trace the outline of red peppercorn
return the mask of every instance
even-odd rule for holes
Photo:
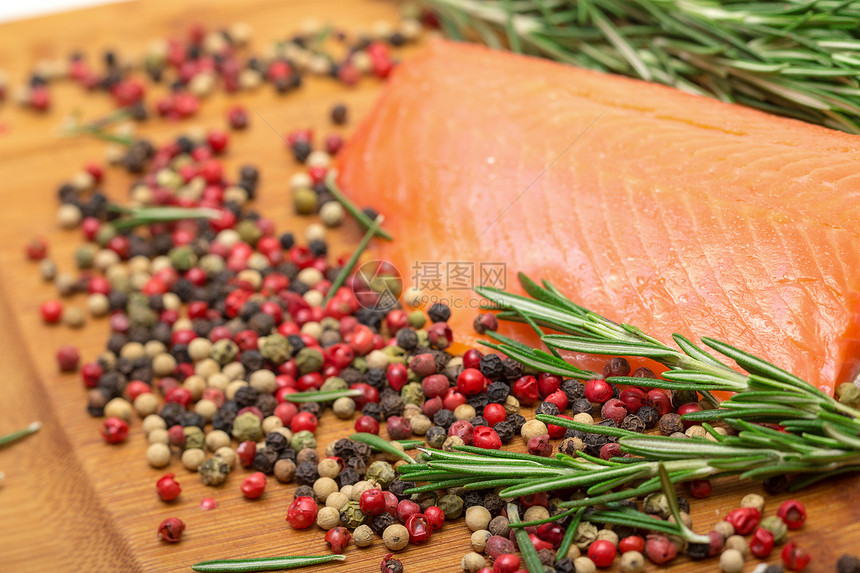
[[[647,392],[647,396],[648,400],[657,411],[660,416],[662,416],[673,411],[672,410],[671,399],[665,392],[659,389],[653,389]]]
[[[520,568],[520,560],[519,556],[509,553],[508,553],[497,556],[493,564],[493,573],[514,573]]]
[[[399,393],[408,380],[408,371],[404,363],[390,363],[386,369],[386,377],[391,388]]]
[[[169,472],[157,481],[156,485],[158,497],[163,501],[168,502],[177,498],[181,492],[180,484],[174,479],[175,474]]]
[[[686,403],[678,407],[677,412],[678,415],[683,416],[686,414],[698,412],[702,411],[702,407],[698,403],[694,402]],[[686,429],[694,425],[698,425],[698,422],[686,420],[682,420]]]
[[[804,525],[806,518],[806,511],[804,505],[799,501],[792,499],[786,501],[781,504],[777,511],[777,516],[781,518],[790,530],[798,529]]]
[[[441,374],[433,374],[426,377],[422,380],[422,389],[426,398],[430,399],[439,396],[444,396],[447,392],[450,386],[447,377]]]
[[[244,107],[240,106],[232,106],[227,112],[227,122],[231,129],[238,130],[244,129],[248,126],[249,120],[248,114]]]
[[[593,379],[586,382],[585,387],[585,397],[589,402],[602,404],[611,398],[613,393],[612,388],[609,383],[602,379]]]
[[[677,555],[678,548],[669,538],[664,535],[656,534],[650,534],[647,538],[645,546],[645,553],[648,558],[657,565],[662,564],[674,559]]]
[[[48,250],[48,245],[44,238],[32,238],[27,244],[25,248],[25,253],[28,259],[35,261],[42,260],[47,256]]]
[[[152,389],[150,385],[140,380],[132,380],[126,387],[125,391],[129,400],[133,402],[138,397],[143,394],[152,392]]]
[[[352,538],[352,536],[348,529],[342,526],[338,526],[329,530],[326,534],[324,538],[326,542],[330,547],[331,551],[336,554],[342,554]]]
[[[417,513],[410,516],[404,525],[409,533],[409,539],[410,543],[420,543],[425,542],[430,539],[432,532],[432,528],[424,515],[420,513]]]
[[[639,411],[639,409],[647,403],[647,394],[642,390],[638,388],[627,388],[621,392],[619,398],[624,404],[629,414],[634,414]]]
[[[553,545],[541,539],[534,533],[529,533],[529,538],[536,550],[539,551],[543,549],[551,550]]]
[[[536,535],[543,540],[551,544],[555,550],[560,546],[564,536],[565,530],[562,526],[555,522],[551,522],[540,525],[537,529]]]
[[[634,535],[623,538],[619,541],[618,548],[621,553],[625,553],[631,551],[636,551],[640,553],[643,553],[645,549],[645,539],[638,535]]]
[[[423,378],[432,374],[435,374],[437,368],[433,354],[427,353],[415,355],[409,362],[409,367],[419,378]]]
[[[473,425],[469,422],[465,420],[457,420],[449,427],[448,434],[450,436],[456,436],[461,438],[466,445],[471,445],[473,441],[474,429]]]
[[[557,390],[546,396],[544,401],[553,404],[557,406],[560,412],[565,410],[567,408],[569,400],[566,394],[562,390]]]
[[[128,424],[123,420],[115,417],[111,417],[106,419],[103,426],[102,435],[105,441],[110,444],[118,444],[124,442],[126,439],[128,434],[129,428]]]
[[[427,521],[430,525],[433,531],[440,529],[444,525],[445,518],[443,510],[437,506],[431,506],[424,510],[424,515]]]
[[[292,432],[296,433],[300,431],[307,430],[313,433],[316,431],[318,424],[318,419],[313,413],[304,411],[296,414],[292,419],[290,423],[290,428]]]
[[[781,553],[782,560],[785,567],[792,571],[801,571],[809,564],[811,557],[807,551],[797,545],[795,541],[790,541],[783,549]]]
[[[605,568],[610,567],[616,556],[616,548],[610,541],[603,539],[598,539],[591,544],[588,549],[588,556],[595,564],[598,568]]]
[[[760,513],[758,509],[751,507],[742,507],[732,511],[726,516],[725,520],[732,524],[737,534],[742,535],[747,535],[753,531],[758,524],[760,519]]]
[[[267,479],[264,473],[260,472],[255,472],[244,479],[240,487],[243,494],[247,499],[257,499],[263,494],[267,483]]]
[[[176,543],[180,541],[183,532],[185,528],[184,522],[177,518],[168,518],[161,522],[157,531],[159,537],[163,540],[169,543]]]
[[[336,134],[332,134],[327,136],[324,143],[326,152],[333,156],[337,154],[342,147],[344,143],[343,139],[340,135]]]
[[[286,520],[290,523],[291,526],[296,529],[306,529],[315,523],[317,517],[318,509],[314,500],[308,497],[298,497],[293,500],[288,509]]]
[[[384,512],[386,508],[386,500],[382,491],[378,489],[369,489],[361,494],[359,502],[360,510],[365,514],[371,516],[377,516]]]
[[[599,454],[600,454],[601,459],[608,460],[614,457],[620,457],[622,454],[619,443],[607,443],[601,447]]]
[[[495,430],[486,426],[479,426],[474,429],[472,440],[472,445],[484,449],[491,449],[496,450],[500,449],[502,445],[501,438]]]
[[[409,500],[403,500],[398,503],[396,515],[400,522],[405,524],[411,516],[420,513],[420,507],[416,502]]]
[[[411,434],[411,424],[408,419],[401,416],[391,416],[386,421],[386,430],[390,438],[391,439],[396,440],[407,439]]]
[[[483,415],[490,427],[506,419],[507,414],[503,405],[496,403],[489,403],[484,408]]]
[[[562,379],[559,375],[544,372],[537,377],[539,392],[542,397],[546,397],[560,389],[562,381]]]
[[[370,433],[371,434],[378,435],[380,428],[379,422],[374,418],[368,415],[361,415],[356,421],[354,427],[356,432]]]
[[[547,507],[549,500],[547,492],[540,492],[528,495],[520,497],[520,502],[525,509],[538,505],[543,507]]]
[[[357,408],[363,408],[368,402],[379,402],[379,392],[376,388],[365,383],[357,383],[350,386],[350,389],[354,390],[358,390],[362,393],[352,398],[355,401]]]
[[[618,399],[610,399],[604,403],[601,412],[601,416],[605,419],[610,419],[620,426],[622,422],[627,415],[627,410],[622,401]]]
[[[217,155],[222,153],[227,147],[229,143],[229,135],[225,131],[218,129],[212,129],[207,135],[207,143],[212,150],[213,153]]]
[[[448,392],[445,395],[442,400],[444,408],[454,411],[459,405],[465,404],[467,400],[464,394],[457,391],[453,388],[449,388]]]
[[[548,457],[552,455],[553,448],[549,441],[549,436],[545,434],[543,435],[533,437],[528,440],[527,447],[529,454],[539,456]]]
[[[97,362],[90,362],[84,364],[81,368],[81,374],[84,384],[88,388],[94,388],[98,383],[99,378],[103,375],[104,371],[100,364]]]
[[[483,391],[486,383],[486,378],[478,369],[472,368],[465,368],[459,375],[457,379],[457,387],[464,395],[474,395]]]
[[[76,347],[69,345],[63,345],[57,352],[56,357],[60,371],[63,372],[73,372],[77,370],[80,358],[80,354]]]
[[[710,496],[712,490],[711,481],[704,479],[690,481],[689,484],[691,495],[695,498],[702,499]]]
[[[243,441],[237,448],[237,456],[241,466],[250,468],[256,455],[256,442],[250,441]]]
[[[562,426],[551,424],[547,424],[547,428],[549,436],[554,439],[560,438],[564,436],[566,432],[566,428]],[[569,415],[560,414],[557,417],[569,420],[573,420]]]
[[[773,533],[766,529],[758,526],[755,531],[749,544],[750,552],[756,557],[762,559],[767,558],[772,552],[774,545],[774,537]]]
[[[165,394],[165,401],[169,403],[178,403],[187,409],[191,404],[193,400],[193,396],[188,388],[181,387],[176,387]]]
[[[464,353],[462,357],[463,363],[463,367],[467,369],[471,368],[475,369],[479,369],[481,359],[483,355],[479,350],[473,348],[468,350]]]
[[[512,393],[517,398],[521,405],[528,406],[532,405],[539,400],[539,391],[536,378],[530,375],[526,375],[515,381],[512,387]]]
[[[57,300],[49,300],[42,304],[40,308],[40,312],[43,320],[46,324],[57,324],[61,319],[63,310],[63,306],[61,302]]]

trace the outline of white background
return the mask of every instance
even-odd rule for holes
[[[5,22],[49,14],[53,12],[57,12],[109,3],[116,0],[0,0],[0,22]]]

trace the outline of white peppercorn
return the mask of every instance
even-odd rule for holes
[[[529,420],[521,427],[521,436],[527,441],[534,437],[537,437],[548,434],[548,430],[546,424],[538,420]]]
[[[743,536],[739,535],[731,535],[726,541],[724,547],[728,550],[735,550],[739,552],[742,556],[746,555],[748,551],[748,544],[746,540]]]
[[[217,412],[218,408],[214,401],[207,399],[200,399],[194,406],[194,412],[203,417],[204,421],[211,422]]]
[[[182,387],[190,391],[193,400],[199,400],[206,388],[206,382],[204,378],[198,375],[191,375],[182,382]]]
[[[317,498],[324,503],[328,496],[338,491],[338,486],[334,479],[327,477],[320,477],[315,481],[313,486],[314,492]]]
[[[461,559],[461,568],[467,573],[474,573],[487,566],[486,558],[482,555],[476,552],[469,552]]]
[[[176,359],[171,355],[167,353],[162,353],[152,358],[152,368],[154,375],[162,377],[172,375],[176,367]]]
[[[473,532],[470,538],[470,543],[473,550],[480,553],[483,553],[486,547],[487,540],[493,535],[487,530],[478,530]]]
[[[597,534],[597,540],[604,540],[608,541],[617,547],[619,540],[618,535],[613,530],[607,529],[600,529]]]
[[[151,431],[147,436],[147,441],[151,444],[162,444],[167,445],[169,442],[169,436],[167,430],[158,428]]]
[[[353,540],[358,547],[367,547],[373,544],[375,536],[373,531],[367,524],[363,524],[354,530],[353,535]]]
[[[319,462],[317,468],[318,472],[321,477],[332,478],[336,478],[340,471],[340,466],[336,460],[329,458],[325,458]]]
[[[464,403],[456,407],[454,411],[454,415],[457,420],[464,420],[468,421],[476,416],[476,411],[474,407],[468,404]]]
[[[758,494],[752,493],[744,496],[740,504],[740,507],[745,508],[749,507],[757,509],[761,515],[763,513],[765,502],[764,497]]]
[[[721,521],[714,524],[713,530],[719,532],[722,536],[724,541],[735,534],[735,530],[733,525],[726,521]]]
[[[349,397],[341,397],[334,401],[332,408],[335,415],[341,419],[350,419],[356,411],[356,405],[353,399]]]
[[[184,451],[181,456],[181,463],[185,469],[195,473],[205,460],[205,452],[201,449],[195,448],[191,448]]]
[[[393,524],[385,528],[383,535],[383,542],[386,548],[392,551],[398,551],[406,547],[409,541],[409,533],[405,526],[398,524]]]
[[[250,375],[249,380],[250,386],[262,393],[274,393],[277,388],[277,384],[274,372],[267,370],[257,370]]]
[[[641,573],[644,569],[644,557],[639,551],[628,551],[622,554],[620,564],[622,573]]]
[[[322,529],[327,530],[332,529],[340,524],[340,519],[339,512],[337,509],[330,507],[323,507],[318,511],[316,524]]]
[[[492,518],[491,513],[486,508],[481,505],[476,505],[466,509],[465,516],[465,521],[468,528],[474,532],[481,530],[486,530]]]
[[[231,469],[235,467],[237,460],[237,455],[235,450],[231,447],[227,446],[223,446],[214,451],[214,455],[219,458],[223,460]]]
[[[170,464],[171,456],[171,449],[164,443],[153,443],[147,448],[146,455],[147,460],[151,467],[156,468],[163,468]]]
[[[326,507],[331,507],[337,510],[342,509],[350,500],[348,496],[342,492],[334,492],[328,496],[325,502]]]
[[[522,520],[527,522],[545,519],[549,517],[549,511],[544,507],[539,505],[535,505],[529,508],[524,512]]]
[[[206,434],[205,440],[205,444],[208,449],[213,452],[217,451],[220,447],[230,446],[230,436],[225,432],[221,430],[212,430]]]
[[[727,549],[721,554],[719,565],[721,573],[741,573],[744,565],[744,556],[738,549]]]
[[[596,569],[596,566],[592,560],[585,556],[581,556],[574,559],[574,568],[576,573],[595,573]]]
[[[426,434],[429,429],[433,424],[431,420],[426,416],[422,414],[414,415],[410,420],[411,428],[413,434],[422,436]]]
[[[268,434],[277,430],[284,427],[283,422],[278,416],[271,415],[265,418],[262,423],[262,430],[264,434]]]
[[[573,421],[579,423],[593,425],[594,421],[593,417],[589,414],[584,412],[582,412],[575,415],[574,414]]]
[[[156,413],[159,407],[159,402],[157,397],[153,393],[147,392],[139,395],[134,401],[133,406],[138,415],[142,417],[148,417]],[[158,419],[162,419],[159,416]]]

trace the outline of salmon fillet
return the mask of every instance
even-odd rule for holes
[[[472,343],[476,336],[471,326],[479,297],[467,289],[469,265],[474,285],[500,283],[490,271],[505,267],[507,287],[519,292],[515,272],[550,280],[573,300],[614,320],[630,323],[669,343],[673,331],[692,337],[711,335],[757,354],[820,387],[830,388],[857,375],[860,336],[860,138],[651,84],[474,46],[438,41],[400,65],[376,105],[338,157],[339,183],[356,200],[380,210],[395,241],[378,245],[379,254],[397,264],[405,283],[450,303],[454,312],[451,323],[459,342]]]

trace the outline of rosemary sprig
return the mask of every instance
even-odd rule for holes
[[[854,133],[860,133],[860,83],[856,72],[860,62],[860,3],[849,0],[730,2],[714,2],[707,0],[578,0],[420,0],[439,15],[444,31],[453,38],[475,37],[492,48],[503,48],[503,38],[513,51],[538,55],[581,67],[627,75],[675,87],[684,91],[736,103]]]
[[[365,443],[377,450],[400,457],[410,464],[416,464],[415,460],[410,456],[404,452],[393,446],[387,441],[373,434],[363,432],[359,432],[350,436],[351,440]]]
[[[41,422],[35,421],[26,427],[0,437],[0,448],[10,445],[15,442],[37,432],[41,427]]]
[[[329,555],[287,556],[264,558],[221,560],[213,560],[201,562],[192,565],[192,570],[204,573],[238,573],[282,570],[299,568],[322,564],[334,561],[345,561],[346,556],[337,554]]]
[[[361,390],[346,389],[344,390],[321,391],[303,392],[298,392],[284,395],[283,398],[289,401],[302,403],[309,402],[327,402],[336,400],[342,397],[353,397],[361,394]]]
[[[215,219],[221,216],[220,212],[214,209],[206,208],[191,208],[167,206],[156,206],[128,207],[112,204],[107,208],[112,211],[122,213],[125,217],[110,222],[116,229],[122,229],[157,223],[166,223],[189,219]]]
[[[380,214],[370,225],[366,233],[348,260],[344,265],[332,283],[324,299],[324,304],[328,303],[335,294],[338,289],[343,285],[362,254],[368,245],[373,236],[377,234],[384,219]]]
[[[366,229],[371,229],[373,222],[367,215],[347,198],[340,189],[336,182],[337,174],[336,170],[332,169],[328,173],[325,180],[329,191],[360,224]],[[377,227],[374,231],[375,234],[386,240],[391,241],[393,240],[392,236],[385,230]]]

